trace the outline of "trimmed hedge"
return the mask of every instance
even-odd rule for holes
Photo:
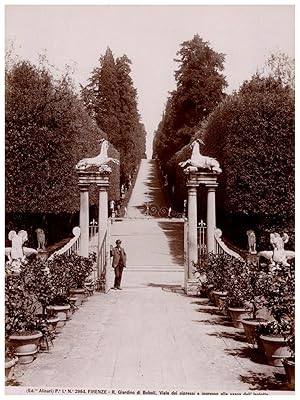
[[[223,171],[219,178],[220,185],[218,190],[221,195],[221,208],[224,215],[231,219],[231,229],[226,230],[226,236],[230,236],[239,242],[240,236],[244,238],[246,230],[250,227],[256,231],[261,248],[269,247],[269,233],[274,231],[287,232],[290,236],[290,247],[294,244],[295,184],[294,177],[295,166],[294,139],[294,92],[273,78],[262,78],[255,75],[252,80],[244,83],[239,92],[228,98],[209,116],[206,127],[204,140],[209,154],[219,160]],[[240,224],[243,218],[244,225]],[[224,220],[224,229],[227,222]]]

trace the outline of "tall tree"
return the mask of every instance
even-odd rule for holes
[[[95,115],[96,121],[98,125],[107,135],[110,142],[117,147],[120,139],[120,127],[118,118],[119,108],[119,100],[118,81],[115,61],[111,49],[108,47],[104,56],[101,56],[100,61],[100,68],[96,68],[94,73],[92,75],[91,82],[96,95],[96,101],[94,105]]]
[[[216,52],[210,47],[209,43],[202,40],[199,35],[195,35],[193,39],[182,43],[181,48],[177,53],[178,58],[174,60],[179,64],[179,68],[175,72],[175,77],[177,85],[176,90],[172,92],[168,100],[165,113],[156,133],[155,144],[155,152],[162,160],[163,164],[167,164],[166,153],[168,159],[189,142],[199,127],[201,123],[210,113],[225,97],[224,90],[227,85],[225,78],[221,73],[224,68],[223,64],[225,59],[224,55]]]
[[[95,122],[88,114],[82,102],[74,91],[70,80],[67,75],[59,79],[54,79],[47,65],[37,67],[26,61],[22,61],[7,66],[5,78],[6,90],[5,104],[6,188],[6,213],[51,215],[65,213],[75,214],[79,209],[79,193],[77,175],[75,169],[75,165],[82,157],[93,156],[100,152],[98,140],[106,135],[97,126]],[[114,179],[109,192],[110,198],[119,198],[119,174],[118,167],[114,165],[113,170]],[[117,151],[111,148],[112,156],[118,157]],[[91,195],[91,203],[97,202],[97,198]]]
[[[141,158],[139,146],[140,147],[139,139],[137,141],[138,133],[141,127],[139,122],[140,118],[137,107],[137,90],[134,88],[132,79],[130,75],[131,70],[130,67],[131,62],[127,56],[123,55],[122,57],[116,59],[117,78],[118,82],[119,102],[120,107],[118,117],[121,130],[118,144],[115,144],[119,150],[121,155],[122,165],[123,168],[121,169],[125,181],[129,175],[132,175],[137,162]]]
[[[276,79],[272,76],[266,77],[255,75],[251,80],[244,83],[236,94],[227,98],[209,117],[206,125],[205,140],[210,155],[215,156],[220,161],[223,172],[220,176],[220,189],[223,193],[222,211],[233,223],[227,235],[234,234],[234,239],[238,242],[242,234],[241,229],[246,230],[251,227],[257,231],[260,246],[269,246],[269,234],[273,231],[284,231],[290,234],[292,245],[294,237],[294,194],[295,185],[294,120],[295,116],[294,103],[294,91],[288,86],[284,85],[281,79]]]
[[[140,159],[144,156],[145,150],[145,133],[144,128],[141,124],[137,106],[137,91],[134,86],[131,76],[130,60],[125,54],[115,60],[111,50],[108,48],[104,56],[100,57],[100,66],[93,70],[89,85],[82,89],[82,96],[88,111],[95,119],[99,127],[107,133],[109,139],[119,151],[121,155],[121,178],[124,183],[128,179],[129,175],[133,175],[135,169]]]
[[[278,51],[271,54],[265,63],[264,67],[259,75],[266,77],[271,76],[282,83],[284,86],[288,86],[295,91],[295,59],[290,57],[282,51]]]

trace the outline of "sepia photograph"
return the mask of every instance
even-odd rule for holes
[[[161,2],[123,4],[119,2],[81,4],[77,2],[16,4],[7,0],[2,8],[5,22],[3,65],[4,74],[4,146],[5,268],[3,279],[3,332],[5,355],[4,395],[106,396],[181,395],[192,396],[295,395],[295,14],[295,5],[290,2],[259,4],[206,4],[198,0],[190,4]]]

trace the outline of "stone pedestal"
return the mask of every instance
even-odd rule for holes
[[[46,261],[47,260],[49,256],[49,252],[46,250],[39,250],[41,249],[37,250],[37,258],[43,261]]]
[[[248,253],[246,256],[246,260],[249,264],[258,269],[259,269],[259,257],[255,254]]]
[[[210,171],[199,171],[192,171],[188,172],[186,185],[188,189],[188,232],[187,236],[188,240],[187,261],[185,267],[189,270],[185,274],[185,279],[184,286],[187,295],[197,295],[199,291],[199,282],[194,276],[194,270],[193,263],[198,263],[197,211],[197,188],[200,184],[207,186],[207,250],[216,253],[215,244],[214,231],[216,226],[215,195],[215,190],[218,185],[217,180],[219,173],[215,173]]]
[[[188,296],[194,296],[198,295],[200,290],[199,285],[199,281],[196,279],[191,278],[187,280],[186,284],[185,291]]]
[[[99,188],[99,216],[98,227],[99,231],[98,235],[99,241],[99,246],[102,244],[103,236],[107,228],[108,210],[107,212],[108,202],[107,190],[109,186],[109,178],[110,172],[106,171],[100,172],[89,169],[87,170],[77,170],[80,190],[80,225],[81,233],[79,254],[88,258],[89,248],[89,200],[88,189],[91,184],[96,184]]]

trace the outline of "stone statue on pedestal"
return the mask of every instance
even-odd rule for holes
[[[191,158],[185,161],[179,163],[180,166],[184,168],[184,172],[187,173],[191,172],[195,172],[199,169],[208,169],[215,173],[222,173],[219,162],[215,158],[204,156],[200,154],[200,144],[205,144],[201,139],[197,139],[191,143],[192,153]]]
[[[8,233],[8,238],[12,243],[12,247],[5,247],[5,254],[8,258],[6,265],[10,268],[12,272],[20,272],[21,263],[26,261],[26,256],[33,254],[37,254],[37,251],[34,249],[23,247],[24,243],[28,240],[28,236],[26,230],[21,230],[17,233],[13,230]]]
[[[35,231],[37,235],[38,249],[37,247],[38,252],[40,250],[45,251],[45,234],[43,229],[39,228],[38,227]]]
[[[289,241],[289,237],[285,232],[282,237],[277,233],[270,233],[270,242],[274,249],[270,251],[259,251],[258,255],[270,260],[270,264],[273,268],[276,264],[278,265],[289,266],[288,260],[295,257],[295,251],[285,250],[283,245]]]
[[[255,232],[252,230],[248,230],[246,233],[248,237],[248,250],[250,254],[257,254],[256,247],[256,239]]]
[[[95,157],[89,158],[84,158],[79,161],[76,166],[76,170],[84,170],[90,167],[98,167],[100,172],[111,172],[111,168],[106,164],[110,161],[114,162],[114,163],[119,165],[119,160],[110,157],[109,158],[107,153],[108,149],[108,141],[104,139],[101,139],[100,142],[101,146],[100,150],[100,154]]]

